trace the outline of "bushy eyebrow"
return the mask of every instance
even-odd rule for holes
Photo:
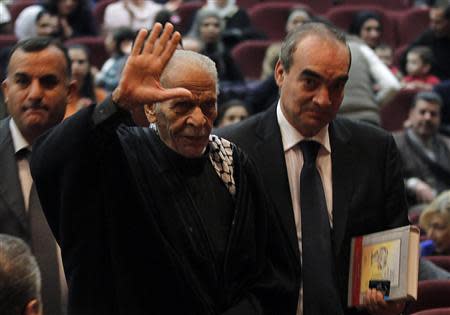
[[[300,78],[304,77],[308,78],[312,78],[317,79],[322,81],[326,81],[325,78],[318,73],[312,70],[308,69],[304,69],[300,74]],[[333,82],[343,82],[343,83],[347,82],[348,78],[348,75],[346,74],[341,76],[340,76],[333,80]]]

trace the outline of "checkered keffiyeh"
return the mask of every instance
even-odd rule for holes
[[[209,150],[210,148],[209,157],[211,162],[216,172],[219,176],[226,186],[231,195],[234,197],[236,192],[236,187],[233,172],[233,154],[232,147],[230,142],[224,139],[214,135],[210,135],[209,140]]]

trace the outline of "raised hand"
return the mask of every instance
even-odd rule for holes
[[[160,83],[160,77],[163,71],[173,54],[182,36],[177,32],[173,32],[173,26],[169,23],[166,24],[163,31],[161,23],[156,23],[147,40],[148,31],[144,29],[140,30],[137,36],[131,53],[124,68],[121,79],[118,86],[113,92],[113,101],[123,108],[128,109],[133,109],[144,105],[176,98],[190,97],[191,93],[187,89],[181,88],[164,89]]]

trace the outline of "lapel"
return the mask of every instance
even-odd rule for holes
[[[28,231],[28,223],[20,181],[18,175],[17,163],[15,159],[13,143],[9,127],[9,118],[0,121],[0,198],[3,199],[7,206],[7,211],[11,211],[17,218],[24,228]]]
[[[351,135],[349,130],[339,121],[334,120],[329,126],[332,164],[332,178],[333,200],[333,244],[336,256],[338,255],[345,235],[347,221],[350,203],[354,188],[352,173],[356,162],[356,154],[351,145]]]
[[[281,137],[276,114],[276,105],[265,111],[255,129],[257,140],[255,144],[255,149],[258,157],[261,161],[261,165],[260,169],[269,194],[280,217],[283,228],[286,233],[293,251],[299,259],[298,242],[288,179],[284,154]]]

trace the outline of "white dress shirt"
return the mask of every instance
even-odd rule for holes
[[[293,208],[299,249],[302,253],[301,218],[300,195],[300,175],[303,164],[303,155],[298,143],[305,139],[317,141],[321,144],[317,157],[316,164],[322,181],[327,207],[330,224],[332,228],[332,174],[331,149],[328,128],[328,124],[321,129],[316,135],[311,138],[306,138],[288,122],[281,109],[281,105],[279,100],[277,107],[277,118],[280,129],[282,141],[286,164],[288,178]],[[300,291],[297,315],[303,315],[302,292],[302,287]]]

